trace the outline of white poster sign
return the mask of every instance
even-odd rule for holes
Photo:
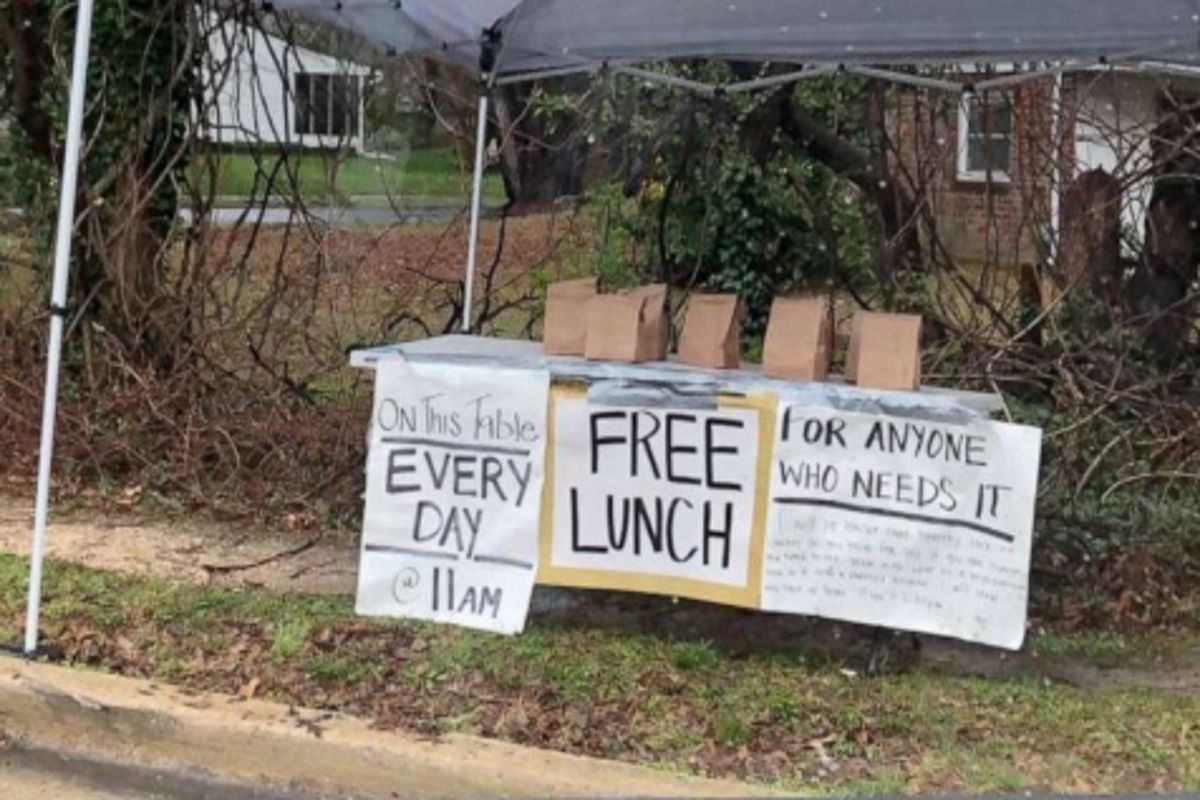
[[[582,399],[563,399],[555,404],[553,508],[550,559],[551,572],[565,570],[593,576],[573,583],[716,599],[729,596],[728,588],[742,590],[750,584],[750,554],[754,514],[759,412],[745,407],[702,410],[592,405]],[[670,583],[675,578],[689,583]]]
[[[356,609],[361,614],[426,619],[505,633],[518,633],[524,627],[537,565],[537,535],[543,479],[549,377],[547,372],[438,364],[425,365],[391,360],[378,364],[368,461],[363,535]]]
[[[954,637],[1012,649],[1020,648],[1025,631],[1032,531],[1041,442],[1039,429],[980,420],[958,425],[781,403],[778,413],[766,536],[762,597],[763,609],[812,615]]]

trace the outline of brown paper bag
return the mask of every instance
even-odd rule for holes
[[[597,293],[597,279],[593,277],[559,282],[549,285],[547,293],[543,331],[544,353],[552,355],[583,355],[585,350],[587,323],[587,304]]]
[[[586,316],[587,332],[585,350],[585,357],[590,360],[606,360],[632,362],[641,360],[640,333],[643,322],[646,298],[629,295],[596,295],[589,301]]]
[[[632,297],[639,297],[645,299],[641,324],[639,328],[639,361],[662,361],[667,357],[670,323],[667,307],[667,288],[665,284],[652,284],[629,290],[623,294]]]
[[[731,294],[713,294],[709,295],[693,295],[688,302],[683,330],[679,340],[678,355],[681,362],[696,366],[717,369],[737,368],[740,362],[740,344],[742,307],[738,296]]]
[[[810,381],[820,381],[826,379],[832,354],[834,329],[829,298],[813,296],[777,298],[773,301],[764,342],[763,355],[763,374],[769,377]]]
[[[853,368],[848,360],[847,374],[849,378],[853,369],[853,379],[858,386],[881,389],[916,390],[920,385],[920,335],[922,319],[920,315],[861,312],[857,315],[851,341],[854,351]]]

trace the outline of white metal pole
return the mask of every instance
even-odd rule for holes
[[[469,334],[472,324],[473,290],[476,267],[479,223],[481,208],[481,198],[486,141],[487,119],[489,100],[487,91],[483,91],[479,98],[476,137],[476,144],[473,171],[469,229],[468,251],[464,285],[463,316],[462,331]]]
[[[1065,174],[1063,162],[1063,144],[1061,140],[1064,134],[1063,121],[1063,92],[1064,76],[1061,70],[1054,75],[1051,100],[1052,160],[1050,206],[1050,233],[1049,256],[1052,265],[1058,267],[1060,237],[1061,233],[1061,203]],[[1074,158],[1073,151],[1069,157]]]
[[[70,261],[70,253],[74,222],[78,172],[82,146],[82,129],[87,72],[94,0],[79,0],[78,4],[65,146],[57,224],[51,300],[51,313],[34,523],[32,540],[24,648],[26,654],[33,654],[37,648],[43,560],[48,511],[57,399]]]

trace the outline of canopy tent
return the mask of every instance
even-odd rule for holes
[[[456,0],[276,0],[273,8],[303,12],[357,32],[366,39],[404,52],[419,51],[436,54],[473,68],[480,62],[481,42],[500,43],[492,70],[500,75],[619,62],[691,58],[714,58],[848,64],[925,64],[935,61],[975,61],[998,62],[1123,59],[1142,55],[1193,57],[1200,31],[1200,3],[1195,0],[819,0]]]
[[[1052,70],[1092,68],[1095,64],[1146,61],[1189,63],[1200,57],[1200,0],[276,0],[263,8],[295,12],[345,28],[396,53],[426,54],[479,70],[484,83],[480,96],[467,265],[464,286],[464,328],[470,328],[489,85],[604,68],[704,91],[750,91],[840,69],[940,88],[963,88],[945,80],[894,68],[946,63],[1009,64],[1053,61]],[[80,152],[88,53],[94,0],[79,0],[52,284],[51,317],[24,647],[28,654],[36,650],[60,362]],[[637,68],[636,63],[685,58],[771,61],[797,65],[794,71],[719,87]],[[1015,79],[1007,76],[976,83],[974,88],[1003,85]]]
[[[636,0],[535,0],[510,13],[499,27],[507,48],[502,68],[508,71],[564,64],[570,58],[591,60],[705,57],[763,59],[811,62],[916,63],[947,59],[1024,60],[1084,58],[1153,49],[1196,48],[1195,3],[1174,1],[1124,2],[1017,0],[799,0],[675,0],[647,3]]]

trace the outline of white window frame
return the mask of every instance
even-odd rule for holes
[[[294,95],[292,133],[299,136],[310,136],[328,140],[335,139],[348,141],[361,134],[363,106],[362,97],[365,82],[360,74],[352,73],[299,69],[293,73],[291,91]],[[302,108],[299,99],[298,83],[302,76],[309,81],[309,95],[307,99],[311,104],[313,78],[319,78],[326,81],[324,119],[328,124],[325,129],[315,130],[318,117],[307,104]],[[343,133],[332,132],[337,103],[334,91],[339,78],[347,80],[347,96],[344,108]],[[306,122],[305,131],[300,131],[302,115],[311,114]]]
[[[970,118],[970,104],[979,99],[980,95],[964,94],[959,104],[957,128],[958,140],[957,165],[957,178],[960,182],[1008,184],[1013,180],[1009,171],[998,168],[975,170],[969,168],[968,157],[969,126]],[[1011,170],[1015,155],[1015,139],[1014,130],[1007,133],[1009,148],[1009,169]],[[1008,102],[1011,110],[1013,98],[1011,92],[999,91],[997,96]],[[1003,134],[991,134],[996,137]]]

